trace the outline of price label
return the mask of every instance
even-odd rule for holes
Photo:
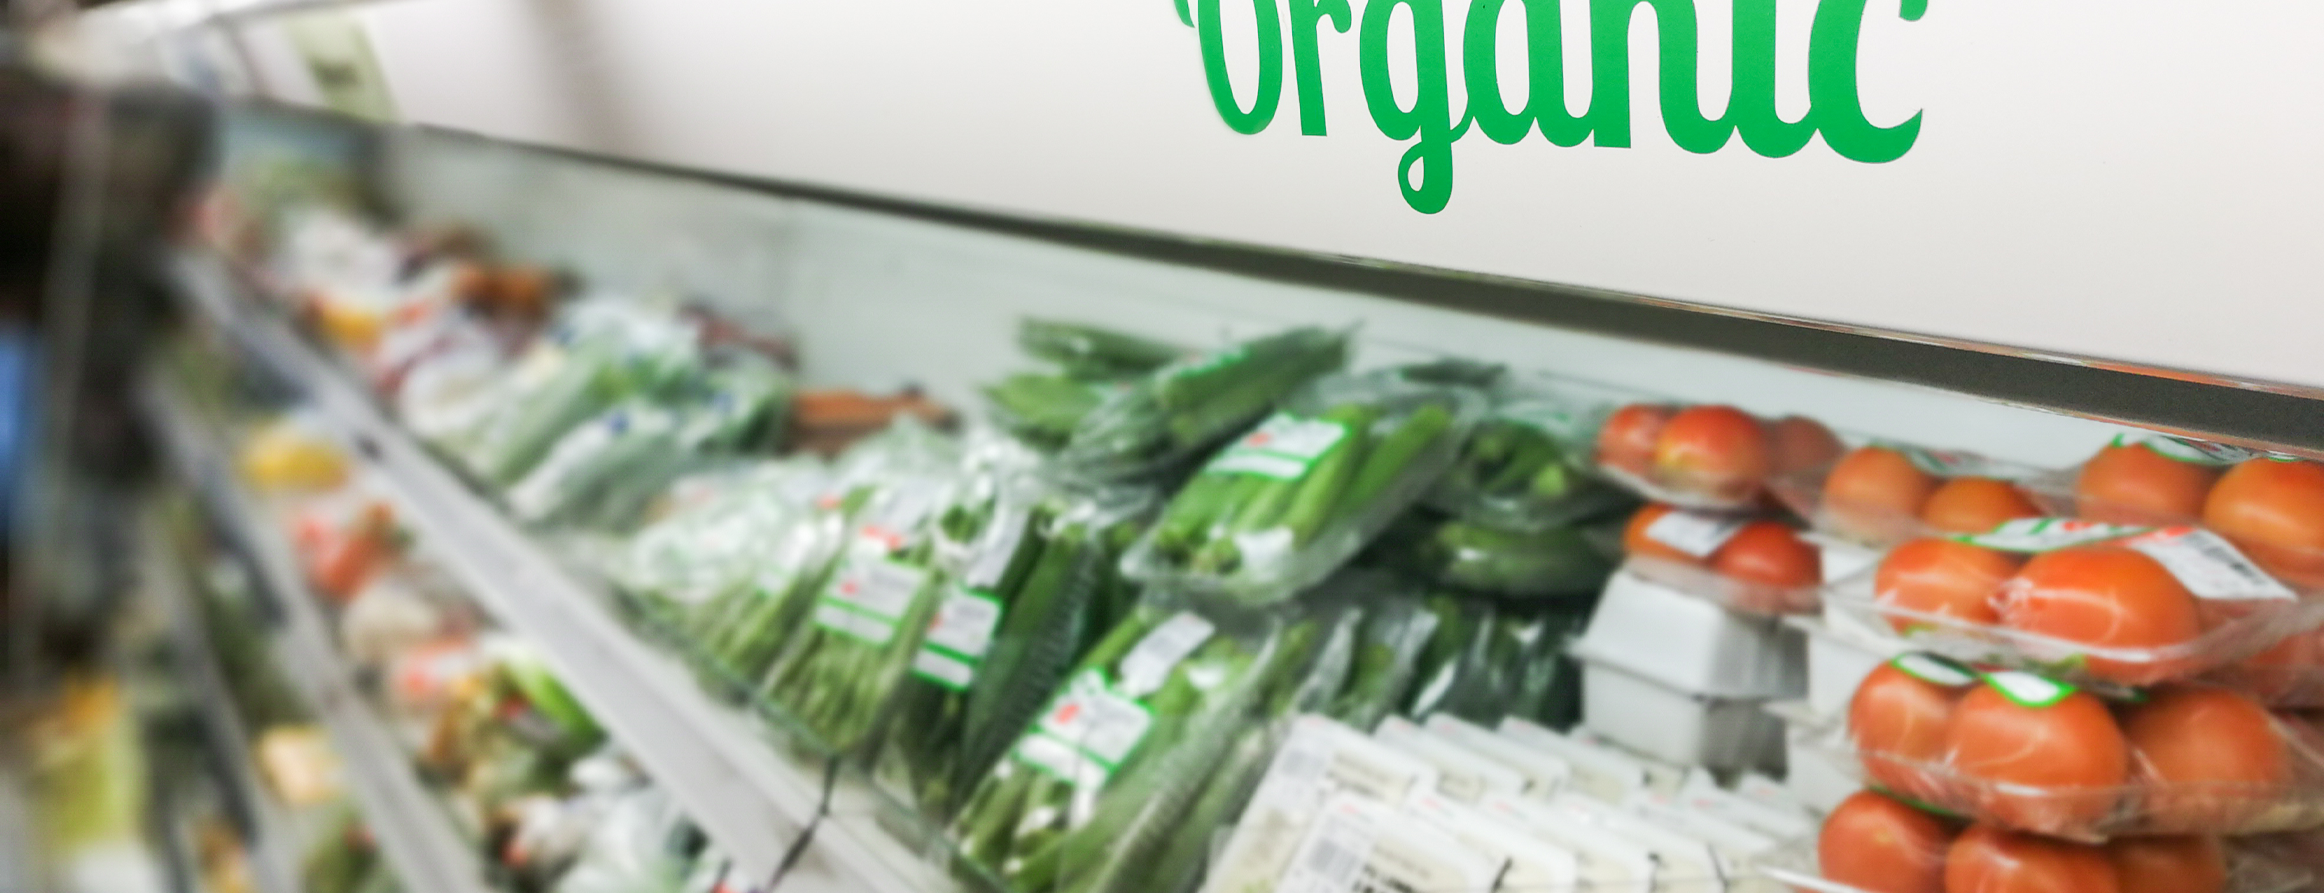
[[[1667,512],[1648,525],[1644,532],[1647,537],[1696,558],[1708,558],[1751,521],[1747,518],[1674,509]]]
[[[1068,744],[1110,770],[1119,767],[1135,748],[1150,728],[1153,720],[1151,712],[1136,701],[1110,689],[1097,671],[1089,671],[1078,677],[1042,717],[1039,728],[1042,734]]]
[[[1301,479],[1317,460],[1345,438],[1348,429],[1340,423],[1278,412],[1211,461],[1207,471],[1250,474],[1285,480]]]
[[[2290,600],[2297,597],[2289,588],[2260,568],[2232,544],[2215,534],[2201,529],[2181,526],[2161,529],[2124,540],[2123,544],[2156,560],[2193,593],[2201,598],[2221,600]]]
[[[1197,614],[1182,612],[1165,621],[1144,637],[1119,663],[1122,693],[1131,697],[1141,697],[1159,689],[1168,678],[1171,671],[1215,632],[1215,626]]]

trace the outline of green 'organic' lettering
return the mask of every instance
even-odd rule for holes
[[[1808,60],[1809,112],[1789,122],[1775,110],[1776,0],[1729,0],[1733,9],[1732,86],[1724,114],[1711,118],[1700,101],[1700,39],[1696,0],[1514,0],[1526,20],[1527,100],[1522,109],[1508,109],[1499,74],[1498,27],[1512,0],[1469,0],[1461,25],[1459,66],[1469,105],[1456,124],[1450,106],[1443,0],[1368,0],[1359,17],[1347,0],[1286,0],[1302,134],[1325,135],[1324,95],[1318,42],[1325,22],[1344,34],[1356,18],[1360,82],[1373,124],[1388,139],[1412,141],[1397,166],[1398,188],[1412,209],[1435,214],[1448,204],[1453,186],[1452,146],[1473,124],[1496,144],[1517,144],[1535,127],[1555,146],[1631,146],[1629,29],[1638,6],[1651,7],[1655,21],[1660,117],[1674,144],[1694,154],[1717,152],[1736,136],[1751,153],[1775,159],[1798,153],[1818,132],[1839,156],[1866,164],[1893,161],[1910,151],[1920,131],[1922,112],[1894,126],[1877,126],[1866,120],[1857,79],[1861,33],[1868,0],[1819,0],[1810,25]],[[1258,134],[1271,122],[1281,98],[1283,25],[1274,0],[1254,0],[1260,63],[1256,98],[1247,112],[1236,103],[1227,78],[1217,0],[1198,0],[1191,16],[1184,0],[1175,0],[1180,18],[1198,29],[1208,86],[1221,119],[1238,133]],[[1574,116],[1565,105],[1561,3],[1586,3],[1589,12],[1590,100],[1585,113]],[[1417,90],[1409,107],[1399,104],[1390,86],[1389,29],[1399,7],[1413,20],[1412,58]],[[1900,0],[1900,19],[1917,22],[1926,14],[1927,0]]]

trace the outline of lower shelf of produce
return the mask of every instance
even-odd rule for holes
[[[760,721],[705,695],[683,663],[642,642],[614,615],[609,600],[567,572],[552,554],[474,493],[385,417],[339,370],[309,349],[279,321],[243,310],[230,273],[209,262],[186,260],[179,279],[200,307],[286,381],[300,384],[314,414],[362,457],[368,474],[459,580],[506,629],[533,644],[558,676],[731,860],[735,887],[781,876],[784,891],[872,891],[910,893],[950,889],[955,883],[935,864],[882,828],[884,800],[851,777],[827,785],[825,761],[789,758],[767,739]],[[273,531],[253,530],[250,538],[274,542],[273,569],[290,572]],[[292,599],[306,616],[300,621],[321,634],[312,600]],[[370,762],[370,756],[348,748],[349,762]]]
[[[205,507],[226,529],[284,613],[271,645],[275,662],[326,729],[345,767],[346,782],[383,854],[409,889],[443,893],[484,893],[491,890],[479,858],[428,793],[396,738],[356,690],[352,673],[337,652],[315,601],[309,596],[286,542],[237,486],[223,442],[190,413],[171,403],[160,388],[147,388],[143,401],[177,471],[192,484]]]

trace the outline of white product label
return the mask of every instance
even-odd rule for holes
[[[915,654],[911,667],[915,675],[956,691],[965,690],[973,682],[976,668],[974,663],[937,651],[924,649]]]
[[[1915,678],[1938,685],[1953,687],[1965,686],[1975,681],[1974,675],[1966,669],[1949,661],[1927,654],[1915,652],[1900,655],[1892,660],[1891,664],[1901,671]]]
[[[1347,435],[1346,426],[1336,422],[1278,412],[1224,451],[1209,464],[1207,471],[1251,474],[1286,480],[1302,478],[1315,462]]]
[[[860,532],[862,536],[879,542],[890,551],[900,549],[918,529],[921,524],[950,496],[952,488],[944,481],[915,477],[902,480],[885,489],[868,509]]]
[[[2064,518],[2025,518],[2006,521],[1987,533],[1953,536],[1954,540],[1996,550],[2033,553],[2044,552],[2119,538],[2147,531],[2146,527],[2109,524]]]
[[[1144,637],[1119,663],[1120,691],[1128,697],[1142,697],[1159,689],[1176,666],[1212,636],[1215,626],[1197,614],[1182,612],[1165,621]]]
[[[978,553],[963,575],[964,582],[970,586],[989,589],[1000,584],[1025,537],[1029,518],[1027,507],[1012,500],[1003,500],[996,508],[987,533],[978,546]]]
[[[1090,671],[1075,679],[1040,720],[1040,732],[1072,746],[1109,770],[1116,768],[1127,758],[1151,727],[1153,715],[1145,706],[1106,687],[1101,673]]]
[[[1358,882],[1372,853],[1374,841],[1373,829],[1355,817],[1332,811],[1323,817],[1296,858],[1280,889],[1286,893],[1359,893]],[[1425,887],[1409,887],[1415,890],[1430,889]]]
[[[2031,707],[2047,707],[2062,701],[2076,692],[2074,687],[2031,674],[2017,671],[2000,671],[1987,674],[1985,678],[1986,682],[2010,700],[2022,706]]]
[[[2290,600],[2296,597],[2290,589],[2260,568],[2226,540],[2209,531],[2188,527],[2170,527],[2125,540],[2124,545],[2150,557],[2161,564],[2191,592],[2201,598],[2227,600]]]
[[[2221,467],[2268,455],[2262,452],[2230,445],[2183,439],[2164,435],[2148,435],[2144,436],[2116,435],[2111,445],[2117,447],[2134,444],[2145,448],[2162,457],[2185,463]]]
[[[1697,558],[1708,558],[1750,522],[1749,518],[1672,509],[1649,524],[1644,533],[1648,538]]]
[[[818,625],[868,641],[876,645],[886,643],[894,638],[898,622],[909,609],[913,598],[927,579],[925,571],[880,558],[865,558],[850,562],[827,588],[814,616]]]

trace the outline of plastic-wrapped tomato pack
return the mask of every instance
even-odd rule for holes
[[[1769,489],[1786,505],[1819,530],[1857,542],[1883,547],[1921,536],[1983,533],[2006,521],[2052,514],[2022,484],[2040,476],[2040,470],[2006,463],[1973,454],[1873,440],[1856,446],[1831,462],[1779,473],[1769,480]]]
[[[1841,544],[1828,548],[1780,520],[1763,516],[1698,511],[1651,503],[1633,515],[1621,538],[1626,568],[1641,577],[1689,595],[1703,598],[1737,611],[1760,614],[1801,614],[1819,611],[1822,587],[1830,575],[1847,573],[1870,557]]]
[[[1700,509],[1743,510],[1761,506],[1769,482],[1775,477],[1830,463],[1846,449],[1838,437],[1820,422],[1795,415],[1767,421],[1730,406],[1706,404],[1691,407],[1638,401],[1611,411],[1599,427],[1591,460],[1598,473],[1649,500]]]
[[[1979,672],[1932,655],[1912,652],[1892,660],[1866,677],[1849,704],[1844,729],[1827,731],[1827,744],[1852,752],[1867,784],[1913,802],[2009,829],[2086,840],[2129,834],[2249,833],[2324,827],[2324,766],[2318,729],[2296,714],[2273,712],[2248,695],[2208,685],[2166,685],[2117,700],[2022,671]]]
[[[2104,522],[2158,526],[2199,524],[2225,537],[2271,574],[2298,588],[2324,590],[2324,464],[2230,446],[2149,434],[2142,437],[2119,437],[2076,469],[2027,482],[2029,490],[2056,512]]]
[[[2124,838],[2102,844],[2056,840],[1929,812],[1871,790],[1847,798],[1828,816],[1812,846],[1805,842],[1763,857],[1757,864],[1767,875],[1798,890],[1822,893],[1992,893],[1996,891],[2071,891],[2093,893],[2283,893],[2303,887],[2306,873],[2214,836],[2164,836]]]
[[[2312,631],[2324,622],[2324,602],[2275,578],[2224,537],[2198,527],[2146,528],[2067,519],[2030,519],[2008,522],[1984,534],[1911,540],[1891,550],[1875,567],[1826,587],[1826,606],[1869,625],[1887,625],[1925,648],[1972,662],[2036,669],[2082,683],[2138,686],[2202,675],[2256,691],[2276,703],[2314,686],[2307,679],[2316,673]]]

